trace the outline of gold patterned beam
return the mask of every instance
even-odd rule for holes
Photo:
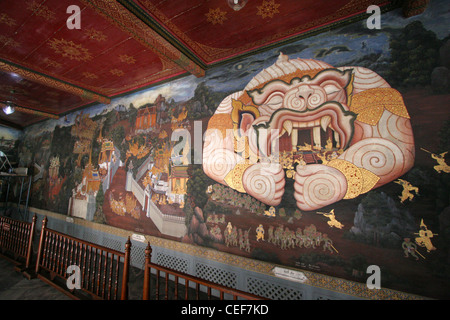
[[[66,92],[73,94],[80,97],[85,100],[90,101],[96,101],[105,104],[109,104],[111,101],[111,99],[107,97],[94,92],[71,84],[37,72],[28,69],[18,65],[12,63],[2,59],[0,59],[0,70],[6,72],[15,73],[24,78],[34,82]]]
[[[61,118],[58,115],[46,112],[34,110],[34,109],[22,106],[19,106],[13,103],[13,106],[15,110],[16,111],[24,113],[32,114],[38,116],[49,118],[57,119]],[[6,105],[4,103],[0,103],[0,108],[2,108]]]
[[[15,105],[14,107],[15,111],[19,111],[19,112],[31,114],[48,118],[59,119],[59,116],[54,114],[49,113],[40,111],[38,111],[28,108],[20,106]]]

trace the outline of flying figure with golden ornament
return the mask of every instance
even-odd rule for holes
[[[420,227],[425,229],[420,230],[419,232],[414,234],[418,235],[420,236],[415,238],[415,241],[419,246],[427,248],[427,252],[429,252],[436,249],[432,243],[430,239],[431,238],[438,235],[439,234],[434,234],[430,229],[429,231],[427,227],[424,223],[422,218],[421,221]]]
[[[433,153],[425,149],[422,148],[420,149],[431,154],[431,157],[437,161],[438,165],[434,166],[434,170],[438,172],[439,173],[443,172],[446,173],[450,173],[450,166],[446,164],[445,159],[445,155],[449,152],[447,151],[440,154]]]
[[[411,193],[411,191],[414,191],[416,194],[417,196],[419,193],[419,189],[411,184],[411,183],[407,181],[402,179],[399,179],[393,182],[396,183],[402,186],[403,188],[402,195],[398,197],[401,201],[401,203],[404,203],[405,200],[409,199],[410,202],[414,197],[414,194]]]
[[[334,211],[334,209],[332,209],[329,213],[321,212],[317,212],[317,214],[321,214],[329,219],[331,219],[326,223],[331,227],[335,227],[339,229],[341,229],[345,226],[342,223],[337,220],[336,219]]]

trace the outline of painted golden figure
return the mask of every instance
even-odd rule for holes
[[[401,201],[401,203],[404,203],[405,200],[409,199],[410,202],[414,197],[414,194],[411,193],[411,191],[414,191],[416,194],[417,196],[419,193],[419,189],[411,184],[411,183],[407,181],[402,179],[399,179],[393,182],[396,183],[402,186],[403,188],[402,195],[398,197]]]
[[[437,161],[438,165],[434,166],[434,170],[438,172],[439,173],[443,172],[446,173],[450,173],[450,166],[446,164],[445,159],[445,155],[449,152],[447,151],[440,154],[433,153],[425,149],[422,148],[420,149],[431,154],[431,157]]]
[[[256,230],[256,239],[259,243],[259,240],[263,240],[264,242],[264,236],[265,232],[262,224],[260,224]]]
[[[337,220],[336,219],[334,212],[334,209],[332,209],[329,213],[319,212],[317,212],[317,214],[321,214],[329,219],[331,219],[326,223],[331,227],[335,227],[339,229],[341,229],[345,226],[342,223]]]
[[[283,169],[287,169],[286,173],[286,177],[294,179],[295,174],[294,165],[293,167],[294,159],[293,154],[292,152],[286,153],[284,150],[281,156],[280,162],[283,167]]]
[[[228,222],[226,229],[228,234],[231,234],[232,230],[233,226],[232,228],[231,222]]]
[[[276,216],[275,212],[275,208],[272,206],[268,209],[270,210],[265,210],[264,213],[265,216],[274,217]]]
[[[415,238],[415,241],[419,246],[427,248],[427,252],[429,252],[436,249],[432,243],[430,239],[433,237],[438,235],[439,234],[434,234],[430,229],[429,231],[427,227],[424,223],[422,218],[421,222],[420,227],[425,229],[420,230],[419,232],[414,234],[416,234],[420,236]]]

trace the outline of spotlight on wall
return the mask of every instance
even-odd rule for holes
[[[249,0],[227,0],[228,4],[233,10],[238,11],[244,7],[248,1]]]
[[[7,102],[3,107],[3,112],[8,115],[12,114],[15,110],[11,103],[9,102]]]

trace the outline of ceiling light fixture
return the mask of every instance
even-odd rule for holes
[[[11,103],[9,102],[8,102],[4,105],[3,110],[3,112],[8,115],[12,114],[15,110]]]
[[[244,7],[248,1],[249,0],[227,0],[228,4],[233,10],[238,11]]]
[[[17,80],[22,80],[22,78],[19,74],[12,72],[10,74],[12,78],[16,79]]]

